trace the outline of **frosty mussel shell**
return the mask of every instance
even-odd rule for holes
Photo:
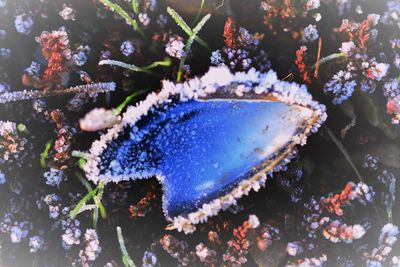
[[[163,186],[163,205],[165,216],[171,223],[168,228],[190,233],[195,230],[195,225],[236,203],[237,199],[253,190],[257,191],[265,182],[268,174],[279,170],[288,163],[295,152],[295,145],[304,145],[309,134],[316,131],[326,118],[325,107],[312,99],[305,86],[278,80],[275,72],[271,70],[267,73],[260,73],[252,69],[246,73],[242,72],[233,74],[225,67],[212,67],[203,77],[176,84],[164,80],[162,90],[158,93],[152,93],[143,101],[127,109],[121,122],[92,144],[91,157],[85,166],[85,171],[89,179],[95,182],[115,182],[145,178],[156,176]]]

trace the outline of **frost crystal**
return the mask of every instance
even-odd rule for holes
[[[146,27],[147,26],[150,24],[150,18],[148,14],[146,13],[139,13],[138,18],[142,25]]]
[[[30,16],[23,14],[16,16],[14,24],[15,24],[16,31],[19,33],[27,35],[30,33],[33,26],[34,22]]]
[[[312,42],[318,39],[319,36],[318,31],[316,27],[316,25],[311,25],[310,23],[304,30],[304,39],[308,42]]]
[[[118,122],[118,116],[115,110],[107,110],[103,108],[96,108],[86,114],[84,118],[80,120],[80,128],[85,131],[97,131],[108,128],[112,126]]]
[[[76,245],[80,244],[80,240],[79,239],[81,235],[81,232],[79,228],[80,223],[77,219],[71,220],[72,219],[61,220],[61,225],[62,229],[64,232],[62,235],[62,244],[65,249],[70,249],[72,245]]]
[[[101,247],[98,238],[97,232],[93,229],[87,229],[84,235],[85,243],[86,245],[85,249],[80,251],[79,253],[80,259],[81,257],[82,262],[90,261],[94,261],[98,256],[101,251]]]
[[[123,55],[128,56],[134,53],[135,49],[134,45],[132,41],[125,41],[121,44],[120,49]]]
[[[52,186],[60,186],[58,185],[62,182],[63,172],[63,171],[54,168],[50,168],[50,170],[44,173],[44,177],[46,178],[46,184]]]
[[[65,4],[63,4],[62,9],[59,13],[60,16],[65,20],[75,20],[76,10],[69,6]]]
[[[39,250],[44,248],[44,243],[45,245],[44,239],[40,236],[37,235],[30,238],[29,241],[30,252],[33,253],[37,252]]]
[[[0,57],[7,59],[11,57],[11,49],[7,48],[0,48]]]
[[[175,36],[170,37],[169,42],[166,44],[165,51],[171,56],[179,59],[186,55],[184,51],[184,47],[185,45],[183,42],[183,38],[179,36],[175,35]]]
[[[357,84],[355,80],[352,80],[352,75],[350,72],[344,71],[341,70],[334,75],[331,80],[326,83],[324,87],[324,91],[333,93],[334,97],[333,103],[336,104],[340,104],[344,101],[348,99],[353,93]]]

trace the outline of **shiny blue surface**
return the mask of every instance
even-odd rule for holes
[[[187,102],[179,102],[153,112],[140,120],[134,127],[130,127],[117,139],[111,142],[101,156],[103,169],[101,173],[109,175],[119,175],[123,174],[135,177],[145,172],[145,176],[156,173],[164,176],[164,186],[166,207],[171,217],[196,210],[204,203],[225,194],[242,180],[254,174],[252,167],[256,166],[270,157],[289,142],[294,134],[310,119],[311,113],[309,109],[277,102],[233,100],[212,100],[202,101],[192,100]]]

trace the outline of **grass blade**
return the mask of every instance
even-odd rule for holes
[[[164,60],[160,61],[156,61],[142,68],[142,69],[146,69],[147,70],[155,68],[159,66],[167,67],[171,66],[171,62],[172,63],[170,58],[165,58]]]
[[[192,34],[190,36],[185,45],[185,54],[187,55],[181,58],[178,70],[177,76],[177,80],[178,82],[181,81],[182,74],[183,68],[186,58],[195,39],[200,30],[202,29],[206,22],[210,19],[211,15],[212,14],[207,14],[207,15],[203,17],[193,30]]]
[[[133,64],[130,64],[116,60],[110,60],[108,59],[99,61],[98,65],[108,65],[121,67],[130,70],[137,72],[142,72],[155,75],[156,74],[150,70],[153,69],[159,66],[170,66],[171,62],[170,58],[167,58],[161,61],[156,61],[148,65],[143,67],[139,67]]]
[[[183,19],[175,10],[169,7],[167,7],[167,12],[182,29],[188,36],[190,36],[194,33],[193,32],[186,22]],[[210,49],[206,42],[196,36],[194,40],[207,49],[210,50]]]
[[[122,260],[125,266],[126,267],[136,267],[132,259],[129,255],[125,246],[125,245],[121,229],[118,225],[117,230],[117,235],[122,255]]]
[[[135,14],[139,14],[139,4],[137,0],[132,0],[132,8]]]
[[[75,172],[75,174],[82,184],[84,185],[88,192],[92,191],[93,190],[89,182],[85,179],[83,177],[79,172]]]
[[[80,213],[82,208],[86,203],[87,202],[94,197],[97,192],[98,192],[98,188],[95,188],[86,194],[78,203],[75,207],[70,213],[70,217],[71,219],[75,219],[78,214]]]
[[[188,25],[178,13],[173,9],[169,7],[167,7],[167,12],[174,20],[178,25],[179,26],[183,29],[188,36],[189,36],[192,34],[192,30],[191,29]]]
[[[138,32],[145,41],[147,41],[148,40],[146,36],[139,26],[139,25],[136,20],[129,15],[123,8],[116,3],[114,3],[108,0],[98,0],[102,3],[112,11],[117,13],[120,16],[125,19],[126,22],[134,28],[134,30]]]
[[[118,114],[122,112],[122,111],[125,107],[131,100],[137,96],[138,96],[148,91],[146,90],[141,90],[139,91],[138,91],[127,97],[124,101],[124,102],[119,105],[115,110]]]
[[[93,211],[93,228],[96,229],[97,229],[97,226],[99,214],[99,207],[98,209],[97,205]]]
[[[200,17],[204,7],[205,0],[201,0],[200,6],[198,10],[195,18],[193,22],[195,24],[196,24]]]

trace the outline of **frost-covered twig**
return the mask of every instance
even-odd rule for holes
[[[100,93],[114,91],[116,86],[114,82],[102,82],[100,83],[96,83],[72,87],[65,89],[44,91],[34,90],[26,90],[11,92],[4,93],[0,95],[0,104],[4,104],[10,102],[25,100],[36,99],[46,97],[58,96],[62,95],[82,93],[92,94],[93,93]]]

